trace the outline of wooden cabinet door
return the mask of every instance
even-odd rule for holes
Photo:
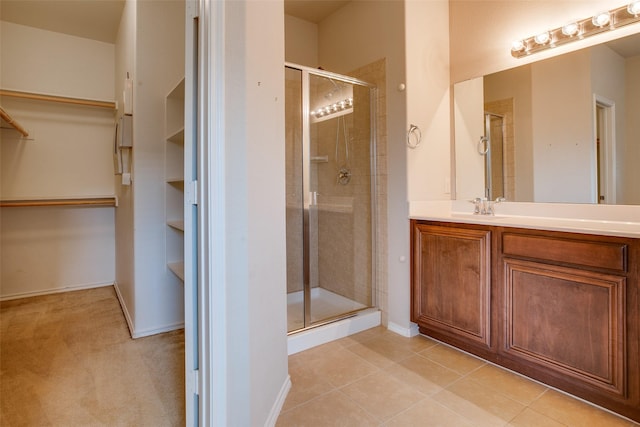
[[[600,390],[620,396],[625,396],[626,362],[625,358],[626,338],[625,331],[626,277],[528,261],[505,259],[504,264],[505,271],[506,325],[504,352],[523,361],[543,367],[564,377],[571,377]]]
[[[490,327],[490,301],[491,297],[490,262],[491,232],[487,230],[469,228],[421,224],[414,221],[412,241],[413,248],[412,265],[412,320],[418,324],[421,331],[445,340],[449,338],[487,348],[491,346]]]

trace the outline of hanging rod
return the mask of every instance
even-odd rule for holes
[[[0,107],[0,117],[25,137],[28,137],[29,135],[28,131],[11,117],[5,110]]]
[[[85,206],[89,207],[108,206],[114,207],[117,206],[117,199],[113,196],[107,196],[103,197],[91,197],[69,198],[30,199],[12,200],[0,200],[0,207],[32,207],[55,206]]]
[[[19,98],[55,102],[95,107],[112,109],[116,109],[117,105],[115,101],[107,101],[91,99],[68,97],[30,92],[12,90],[4,89],[0,89],[0,96],[6,96]]]

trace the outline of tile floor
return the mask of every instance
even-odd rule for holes
[[[558,426],[595,427],[640,426],[634,423],[456,350],[425,337],[405,338],[379,327],[289,356],[289,370],[292,386],[277,423],[278,427],[293,426],[403,426],[520,426],[551,427]]]

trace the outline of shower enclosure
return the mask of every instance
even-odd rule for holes
[[[285,111],[286,133],[286,197],[288,333],[321,325],[356,314],[360,311],[375,306],[373,285],[375,281],[375,202],[375,88],[365,82],[332,73],[291,64],[285,64],[286,94]]]

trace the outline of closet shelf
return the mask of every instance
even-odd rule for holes
[[[4,200],[0,200],[0,207],[35,207],[58,206],[77,206],[98,207],[100,206],[113,207],[117,206],[117,199],[113,196],[107,196],[103,197],[93,197],[71,198],[59,198],[37,199],[26,199]]]
[[[179,278],[183,281],[184,281],[184,262],[176,262],[172,263],[168,263],[167,265],[170,270]]]
[[[1,107],[0,108],[0,117],[21,134],[25,137],[28,137],[29,135],[28,131],[14,119]]]
[[[177,188],[182,189],[184,188],[184,179],[180,177],[174,177],[170,178],[167,178],[167,183]]]
[[[182,128],[169,135],[166,139],[171,142],[181,145],[185,144],[184,143],[184,127],[182,127]]]
[[[116,101],[109,101],[83,98],[69,97],[31,92],[4,89],[0,89],[0,96],[5,96],[42,101],[46,101],[70,104],[111,109],[115,110],[117,107]]]
[[[180,220],[174,220],[172,221],[167,221],[167,225],[177,230],[184,231],[184,221]]]

